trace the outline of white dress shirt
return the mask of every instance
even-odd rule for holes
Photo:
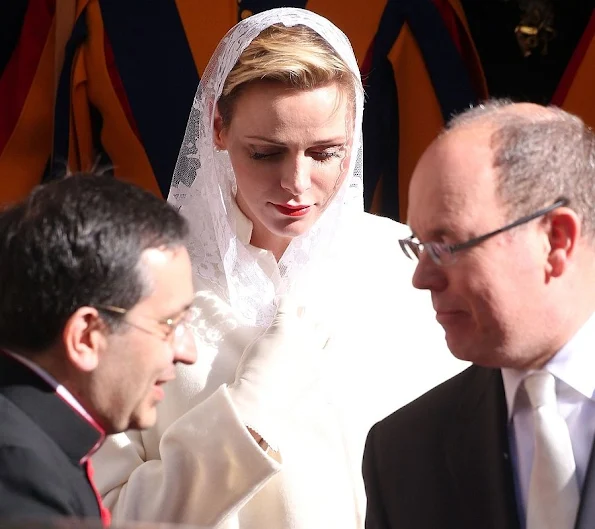
[[[566,421],[570,434],[575,461],[579,491],[583,486],[595,433],[595,313],[590,318],[577,333],[543,368],[552,374],[556,380],[556,392],[559,411]],[[525,524],[528,494],[533,458],[533,445],[534,439],[532,410],[522,382],[529,372],[507,368],[503,368],[502,373],[508,409],[510,446],[516,482],[517,501],[521,526]]]

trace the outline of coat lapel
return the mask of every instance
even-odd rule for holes
[[[518,513],[515,496],[515,491],[508,439],[506,400],[500,370],[474,366],[474,377],[470,379],[467,391],[462,397],[458,416],[453,418],[452,429],[446,439],[447,459],[459,500],[459,508],[465,528],[474,529],[480,527],[484,529],[519,529]]]
[[[595,525],[595,442],[593,442],[590,458],[582,490],[581,498],[575,529],[592,529]]]

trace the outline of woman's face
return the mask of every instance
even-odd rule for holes
[[[228,151],[237,182],[237,204],[254,225],[251,244],[274,251],[284,241],[286,246],[291,239],[308,231],[326,208],[344,180],[348,169],[353,129],[353,110],[341,88],[333,84],[311,90],[297,90],[274,82],[258,82],[245,87],[234,103],[233,117],[227,127],[223,126],[220,116],[215,117],[215,142],[218,147]]]

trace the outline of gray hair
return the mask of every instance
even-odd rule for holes
[[[470,109],[451,119],[444,133],[471,125],[485,125],[492,129],[490,143],[493,153],[493,166],[498,174],[497,190],[500,198],[507,207],[510,217],[520,217],[550,204],[563,197],[569,200],[569,206],[580,216],[583,233],[595,240],[595,134],[581,119],[554,106],[542,107],[537,105],[525,106],[515,105],[507,99],[489,101]]]

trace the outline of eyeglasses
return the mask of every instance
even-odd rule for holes
[[[401,248],[407,257],[414,260],[419,259],[423,253],[427,252],[435,263],[441,266],[453,264],[457,259],[458,252],[472,248],[492,237],[543,216],[562,206],[566,206],[569,202],[567,198],[561,198],[549,206],[539,210],[532,214],[522,217],[515,221],[496,230],[469,240],[463,243],[450,245],[445,243],[436,242],[420,243],[413,235],[407,238],[399,240]]]
[[[168,327],[164,334],[159,333],[154,330],[149,329],[123,318],[122,322],[148,334],[159,337],[170,344],[174,350],[182,350],[187,344],[191,323],[194,318],[194,311],[196,300],[195,298],[189,307],[184,309],[182,313],[176,318],[169,318],[156,323]],[[120,307],[108,305],[95,305],[95,308],[101,311],[107,312],[124,316],[130,311]]]

